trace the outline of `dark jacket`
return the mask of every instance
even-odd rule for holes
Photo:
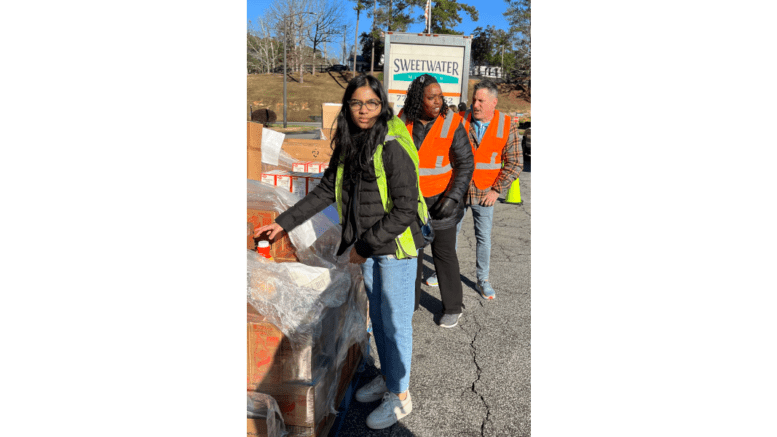
[[[363,176],[353,185],[347,176],[348,172],[347,163],[343,185],[343,231],[338,256],[344,252],[354,241],[357,253],[366,258],[375,255],[394,255],[397,249],[395,238],[410,226],[416,246],[421,247],[423,239],[418,222],[418,189],[417,178],[412,159],[395,139],[384,144],[383,153],[383,163],[386,174],[388,190],[394,205],[389,213],[384,212],[376,179],[371,181],[369,176]],[[277,217],[276,221],[284,230],[289,231],[335,202],[335,181],[337,166],[333,156],[320,182],[308,195]],[[374,177],[374,169],[370,176]],[[355,238],[348,238],[350,234]]]
[[[459,124],[456,128],[449,153],[449,158],[453,174],[445,190],[440,194],[430,197],[424,197],[428,207],[431,211],[433,205],[444,197],[448,197],[458,202],[456,213],[452,216],[438,221],[433,215],[432,225],[433,229],[446,229],[456,225],[464,215],[464,203],[463,198],[467,191],[474,171],[474,159],[467,132],[463,125]],[[425,126],[419,122],[414,122],[412,135],[415,146],[419,149],[434,123],[429,121]]]

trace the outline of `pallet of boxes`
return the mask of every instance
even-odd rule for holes
[[[320,178],[321,162],[327,165],[331,152],[327,140],[282,141],[280,151],[271,152],[278,157],[251,172],[251,162],[262,164],[261,151],[261,124],[248,122],[249,177],[247,187],[248,226],[247,259],[247,340],[248,436],[279,436],[286,432],[288,436],[326,436],[333,424],[337,410],[362,359],[363,351],[367,350],[367,300],[359,267],[348,263],[348,252],[338,258],[334,255],[340,240],[340,231],[335,211],[320,213],[273,243],[253,238],[254,229],[269,223],[301,198],[301,183],[308,192]],[[299,173],[286,179],[278,180],[282,172]],[[272,182],[265,175],[271,172],[274,177]]]

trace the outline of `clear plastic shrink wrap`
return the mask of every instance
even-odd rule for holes
[[[280,329],[289,338],[292,347],[310,342],[310,337],[320,333],[315,331],[315,323],[326,308],[340,307],[348,300],[353,283],[362,283],[360,267],[348,262],[349,252],[345,252],[339,257],[335,256],[340,240],[341,228],[321,212],[288,233],[300,262],[278,263],[266,259],[251,251],[247,251],[248,301],[261,314]],[[293,193],[248,179],[248,208],[282,213],[299,200]]]
[[[283,437],[287,435],[284,422],[281,413],[280,409],[275,399],[271,396],[263,393],[249,392],[247,395],[247,417],[251,419],[264,421],[266,425],[266,437]]]
[[[325,409],[308,412],[310,418],[336,411],[335,401],[341,371],[347,360],[350,346],[356,343],[360,345],[362,354],[368,351],[366,324],[367,304],[360,267],[348,262],[349,250],[337,258],[335,254],[340,242],[340,225],[333,223],[324,213],[319,213],[290,232],[289,236],[300,262],[275,263],[252,251],[247,251],[247,300],[253,307],[288,338],[293,351],[311,350],[314,355],[311,365],[317,369],[297,375],[303,382],[318,387],[316,396],[325,395]],[[296,195],[270,185],[248,180],[248,208],[282,213],[299,200]],[[321,398],[314,403],[320,405]]]

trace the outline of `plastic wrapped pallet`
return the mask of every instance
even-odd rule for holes
[[[318,214],[288,234],[300,262],[275,263],[251,251],[247,251],[247,302],[264,320],[281,333],[259,333],[256,338],[257,344],[263,341],[263,356],[256,356],[255,364],[268,374],[257,373],[262,381],[249,381],[249,389],[269,393],[278,401],[287,426],[309,427],[316,431],[336,412],[337,400],[352,375],[362,351],[368,351],[366,325],[367,308],[361,272],[358,266],[348,263],[348,252],[339,257],[335,256],[340,240],[340,227],[323,214]],[[248,181],[248,208],[282,213],[299,199],[292,194],[258,182]],[[282,362],[282,368],[273,370],[273,359]],[[251,327],[249,323],[249,350],[251,350]],[[288,342],[290,351],[283,348],[284,341]],[[258,323],[256,329],[263,329]]]
[[[255,393],[249,392],[247,395],[248,436],[277,437],[283,437],[288,435],[281,413],[280,409],[276,401],[272,396],[262,393]]]

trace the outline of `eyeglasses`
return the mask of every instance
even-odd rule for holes
[[[375,111],[380,107],[381,103],[380,101],[372,100],[366,101],[368,102],[363,102],[359,100],[353,99],[355,100],[349,100],[348,103],[349,106],[352,111],[356,111],[361,110],[362,106],[366,106],[369,111]]]

